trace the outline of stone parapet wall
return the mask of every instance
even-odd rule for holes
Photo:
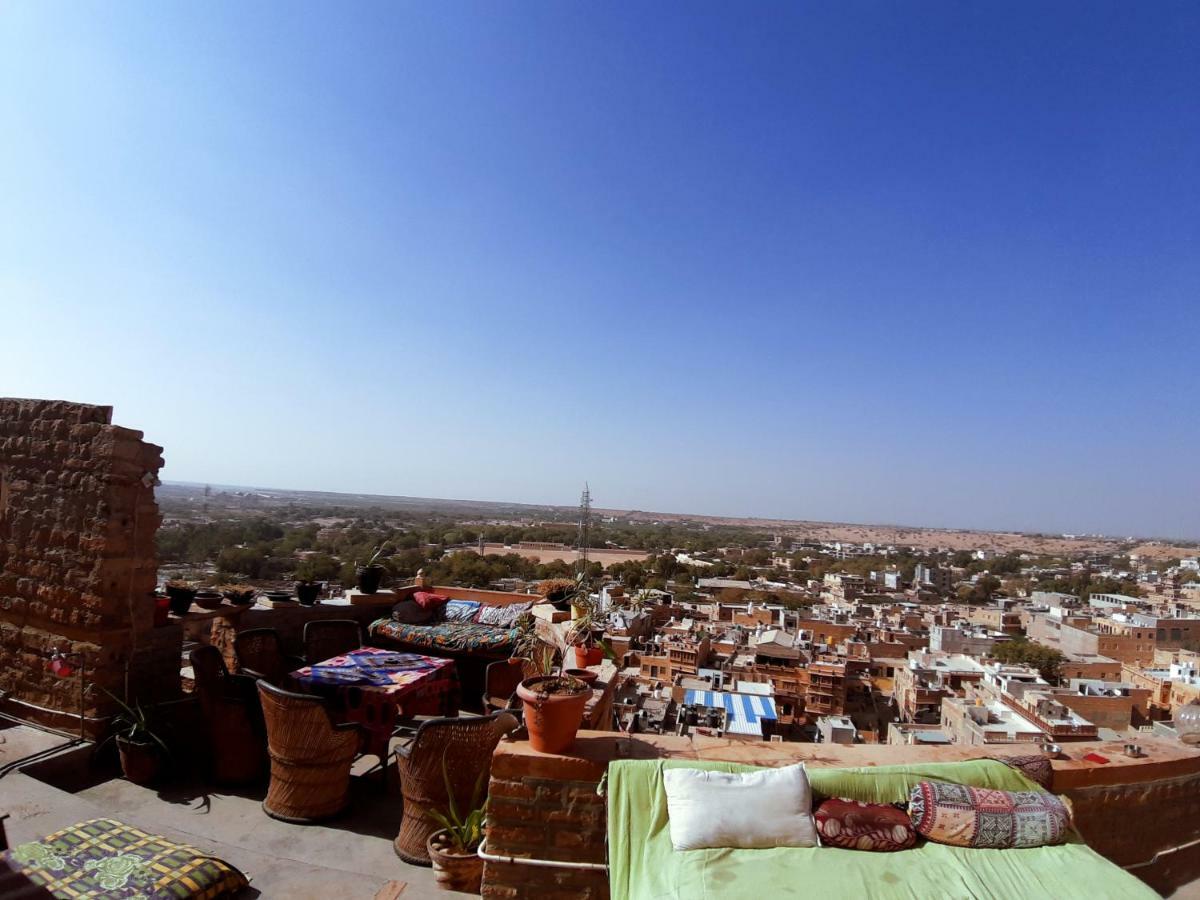
[[[154,536],[160,520],[153,489],[162,463],[162,448],[142,441],[142,433],[110,424],[112,408],[56,401],[0,399],[0,687],[7,703],[49,710],[50,719],[79,718],[79,678],[60,678],[48,669],[54,652],[74,653],[82,660],[84,677],[118,694],[124,694],[127,669],[132,676],[130,695],[156,700],[178,693],[178,630],[172,655],[168,636],[155,633],[150,595],[155,585],[157,568]],[[107,716],[113,705],[102,691],[90,691],[84,704],[87,717]]]

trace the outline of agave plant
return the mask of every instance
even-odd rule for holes
[[[166,756],[171,756],[167,743],[155,732],[150,714],[141,706],[140,701],[135,701],[132,706],[102,686],[96,685],[116,703],[120,706],[121,712],[112,718],[111,723],[113,729],[106,741],[121,737],[129,743],[155,745]]]
[[[474,785],[469,810],[461,814],[455,799],[455,795],[448,768],[444,750],[441,764],[448,801],[447,808],[443,810],[429,809],[428,813],[446,833],[451,845],[455,851],[462,853],[474,852],[482,840],[487,801],[483,796],[486,772],[481,772]]]

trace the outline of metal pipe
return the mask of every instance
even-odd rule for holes
[[[488,862],[517,864],[551,868],[562,868],[580,870],[601,871],[608,872],[608,866],[604,863],[592,863],[542,859],[531,857],[522,857],[504,856],[488,853],[486,849],[486,837],[481,842],[477,850],[478,857]]]
[[[6,764],[0,768],[0,779],[18,768],[40,761],[57,753],[87,742],[79,737],[73,737],[64,743],[35,752]]]
[[[1200,844],[1200,837],[1189,842],[1159,851],[1149,860],[1143,862],[1122,866],[1123,869],[1130,870],[1151,866],[1158,862],[1160,858]]]

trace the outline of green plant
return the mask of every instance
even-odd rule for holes
[[[446,810],[428,809],[428,813],[445,831],[454,850],[462,853],[473,852],[481,842],[487,802],[483,795],[486,772],[481,772],[475,782],[470,803],[470,809],[461,815],[458,809],[444,751],[441,764],[448,802]]]
[[[377,567],[386,568],[391,564],[389,558],[383,555],[388,548],[388,544],[386,542],[377,546],[365,564],[361,568],[368,568]]]
[[[522,613],[514,622],[514,626],[519,632],[515,641],[512,656],[529,660],[532,668],[540,675],[549,675],[553,670],[555,649],[542,640],[536,629],[537,618],[531,613]]]
[[[151,714],[141,706],[138,700],[132,706],[102,686],[96,685],[116,703],[121,707],[121,712],[112,718],[110,723],[114,728],[105,741],[122,738],[131,743],[156,745],[166,757],[171,755],[167,745],[154,728]]]

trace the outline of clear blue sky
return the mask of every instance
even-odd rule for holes
[[[1185,3],[584,4],[580,3],[35,3],[0,6],[0,394],[102,402],[166,449],[168,480],[572,504],[586,478],[600,505],[671,511],[1022,529],[1200,536],[1200,5]]]

